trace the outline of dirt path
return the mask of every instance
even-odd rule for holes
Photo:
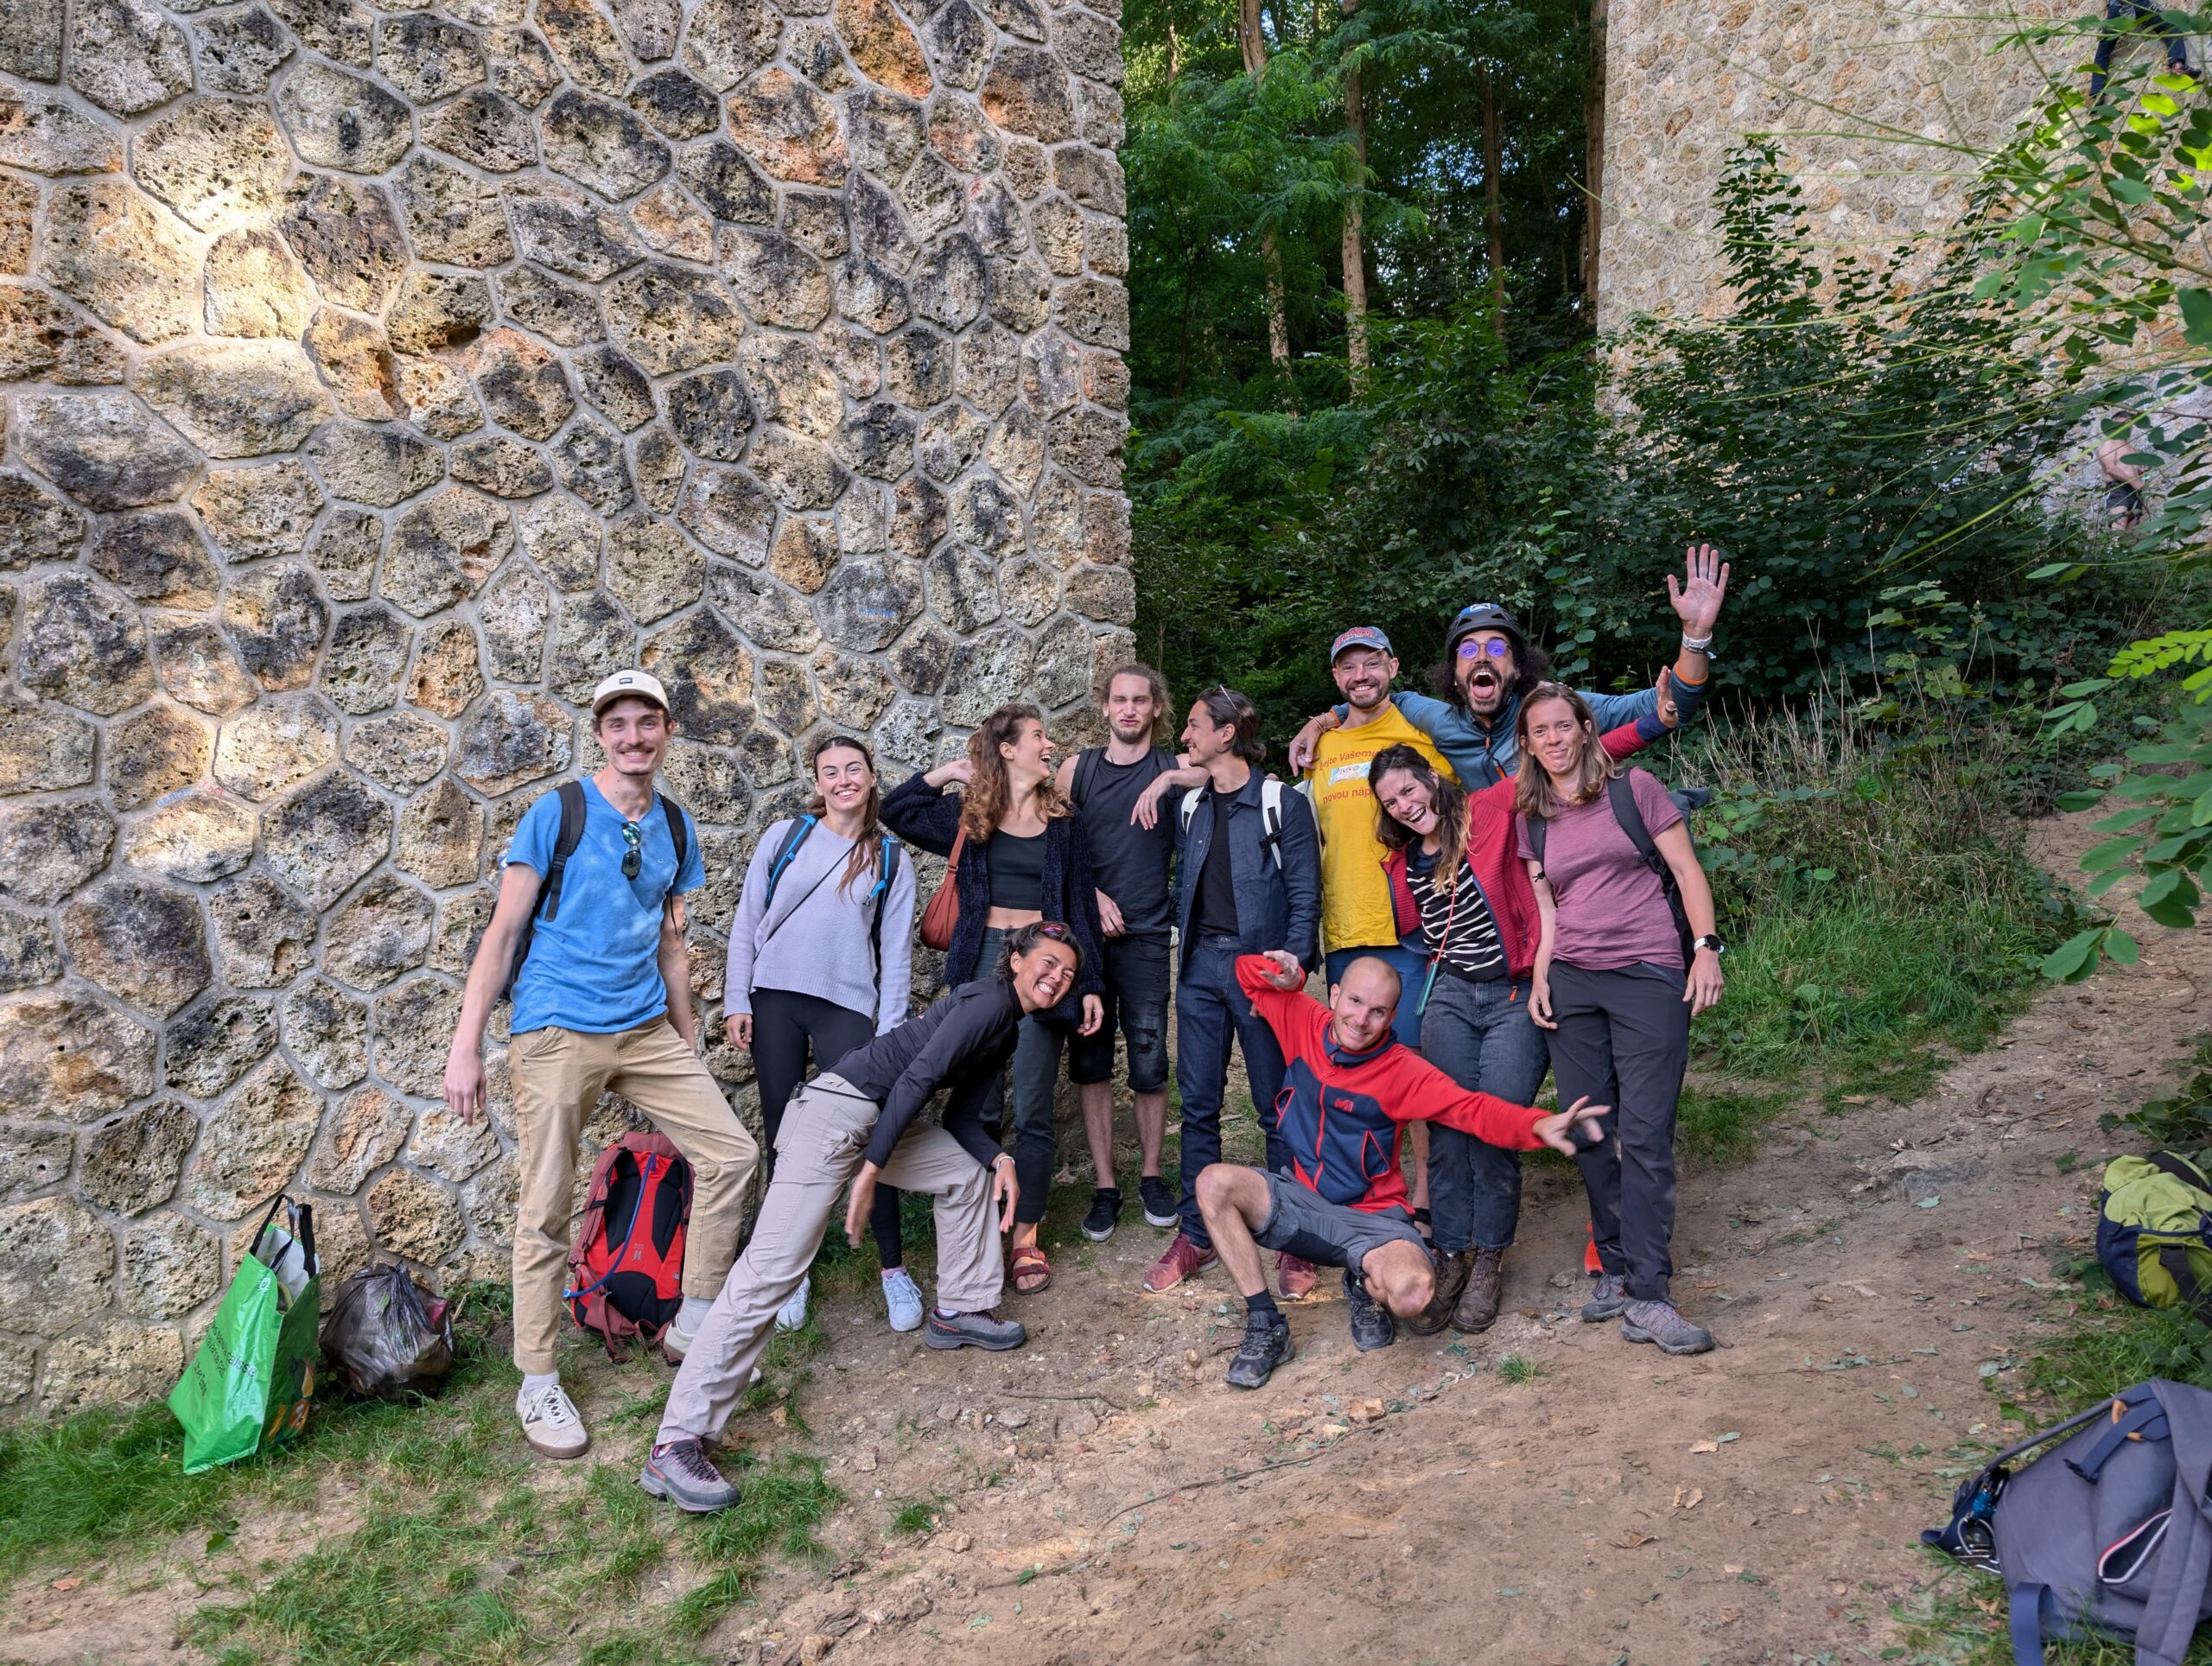
[[[2058,1172],[2055,1159],[2105,1149],[2096,1115],[2164,1090],[2165,1068],[2211,1021],[2212,935],[2155,936],[2136,969],[2110,969],[2083,987],[2047,989],[1995,1046],[1953,1067],[1927,1101],[1792,1121],[1750,1165],[1686,1179],[1676,1244],[1681,1300],[1725,1342],[1708,1357],[1675,1361],[1574,1320],[1584,1211],[1563,1170],[1535,1178],[1509,1274],[1506,1317],[1482,1339],[1410,1339],[1363,1358],[1351,1349],[1338,1300],[1293,1312],[1300,1358],[1256,1395],[1219,1382],[1243,1311],[1219,1272],[1166,1299],[1142,1296],[1136,1281],[1158,1245],[1142,1223],[1066,1264],[1045,1296],[1011,1303],[1033,1339],[1018,1355],[945,1361],[842,1313],[804,1406],[855,1507],[832,1523],[844,1576],[810,1586],[792,1569],[773,1578],[754,1617],[717,1637],[736,1659],[795,1657],[810,1633],[837,1637],[836,1660],[1002,1662],[1336,1662],[1382,1650],[1408,1662],[1740,1663],[1894,1641],[1889,1608],[1931,1577],[1916,1535],[1938,1518],[1968,1441],[2003,1434],[1997,1404],[2014,1345],[2066,1318],[2050,1263],[2092,1230],[2097,1171]],[[939,1496],[950,1508],[926,1540],[883,1542],[890,1505]],[[2037,830],[2040,858],[2064,874],[2094,836],[2078,816]],[[1510,1385],[1497,1362],[1516,1353],[1541,1372]]]
[[[1564,1167],[1533,1173],[1502,1320],[1484,1338],[1414,1339],[1357,1356],[1333,1289],[1291,1313],[1300,1357],[1256,1395],[1220,1383],[1243,1312],[1220,1272],[1165,1299],[1140,1294],[1136,1281],[1160,1243],[1134,1213],[1110,1244],[1064,1254],[1051,1292],[1008,1302],[1033,1339],[1016,1355],[936,1357],[844,1298],[822,1315],[829,1339],[797,1402],[849,1504],[826,1525],[835,1571],[772,1562],[758,1595],[702,1643],[706,1658],[748,1662],[918,1662],[1043,1663],[1468,1661],[1604,1666],[1781,1660],[1893,1643],[1890,1607],[1932,1578],[1916,1535],[1939,1517],[1968,1442],[1997,1438],[2012,1348],[2064,1321],[2069,1299],[2050,1269],[2091,1231],[2097,1172],[2054,1160],[2107,1148],[2096,1115],[2165,1090],[2166,1068],[2212,1021],[2212,934],[2153,936],[2139,965],[2040,995],[2001,1041],[1951,1069],[1929,1100],[1790,1120],[1750,1165],[1686,1177],[1676,1245],[1680,1299],[1725,1345],[1704,1358],[1674,1361],[1575,1320],[1584,1207]],[[188,1660],[174,1629],[208,1592],[207,1565],[157,1568],[63,1595],[42,1586],[10,1593],[0,1660]],[[2094,839],[2082,815],[2037,829],[2037,854],[2062,874]],[[893,1513],[916,1499],[937,1504],[941,1525],[919,1538],[890,1532]],[[767,1447],[787,1439],[764,1417],[745,1431]],[[1519,1383],[1498,1372],[1509,1355],[1536,1368]]]

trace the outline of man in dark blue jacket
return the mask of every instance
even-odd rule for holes
[[[1221,1158],[1220,1124],[1233,1036],[1242,1049],[1255,1108],[1269,1107],[1281,1088],[1286,1066],[1280,1044],[1238,984],[1234,966],[1238,956],[1285,951],[1307,970],[1318,958],[1321,893],[1318,836],[1308,802],[1254,767],[1266,757],[1255,708],[1242,694],[1218,687],[1195,702],[1182,736],[1188,764],[1205,773],[1206,782],[1174,805],[1178,866],[1175,917],[1179,937],[1177,1082],[1181,1099],[1181,1224],[1174,1242],[1145,1275],[1144,1288],[1154,1294],[1168,1290],[1217,1260],[1195,1194],[1195,1176]],[[1277,1135],[1268,1134],[1268,1167],[1277,1171],[1288,1162]]]

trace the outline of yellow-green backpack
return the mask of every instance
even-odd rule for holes
[[[2212,1307],[2204,1293],[2212,1290],[2212,1182],[2198,1163],[2168,1151],[2145,1156],[2122,1156],[2113,1160],[2105,1171],[2096,1243],[2099,1259],[2117,1288],[2130,1300],[2148,1307],[2187,1307],[2203,1316]]]

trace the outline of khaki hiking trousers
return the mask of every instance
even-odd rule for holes
[[[683,1279],[683,1294],[711,1300],[721,1288],[735,1254],[747,1185],[758,1163],[758,1146],[702,1061],[664,1015],[628,1031],[599,1033],[547,1027],[515,1036],[508,1049],[514,1097],[519,1192],[513,1247],[514,1363],[524,1374],[552,1372],[569,1247],[581,1130],[604,1094],[611,1091],[632,1102],[672,1141],[693,1169],[694,1185]]]
[[[719,1440],[766,1346],[775,1314],[796,1290],[813,1262],[846,1185],[861,1167],[881,1108],[826,1071],[794,1094],[780,1123],[773,1177],[749,1241],[702,1325],[671,1388],[657,1442],[688,1437]],[[943,1128],[917,1122],[910,1126],[880,1173],[880,1183],[933,1198],[938,1263],[938,1303],[953,1312],[982,1312],[995,1308],[1003,1291],[1003,1268],[988,1172]]]

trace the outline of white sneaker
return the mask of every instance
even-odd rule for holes
[[[803,1328],[807,1320],[809,1299],[810,1293],[810,1275],[804,1277],[797,1290],[779,1312],[775,1319],[776,1328],[786,1332],[796,1332]]]
[[[533,1391],[518,1392],[517,1408],[527,1443],[539,1453],[556,1459],[574,1459],[585,1454],[591,1440],[579,1411],[557,1382]]]
[[[894,1332],[909,1332],[920,1328],[924,1317],[923,1295],[904,1265],[882,1272],[881,1283],[890,1325]]]

